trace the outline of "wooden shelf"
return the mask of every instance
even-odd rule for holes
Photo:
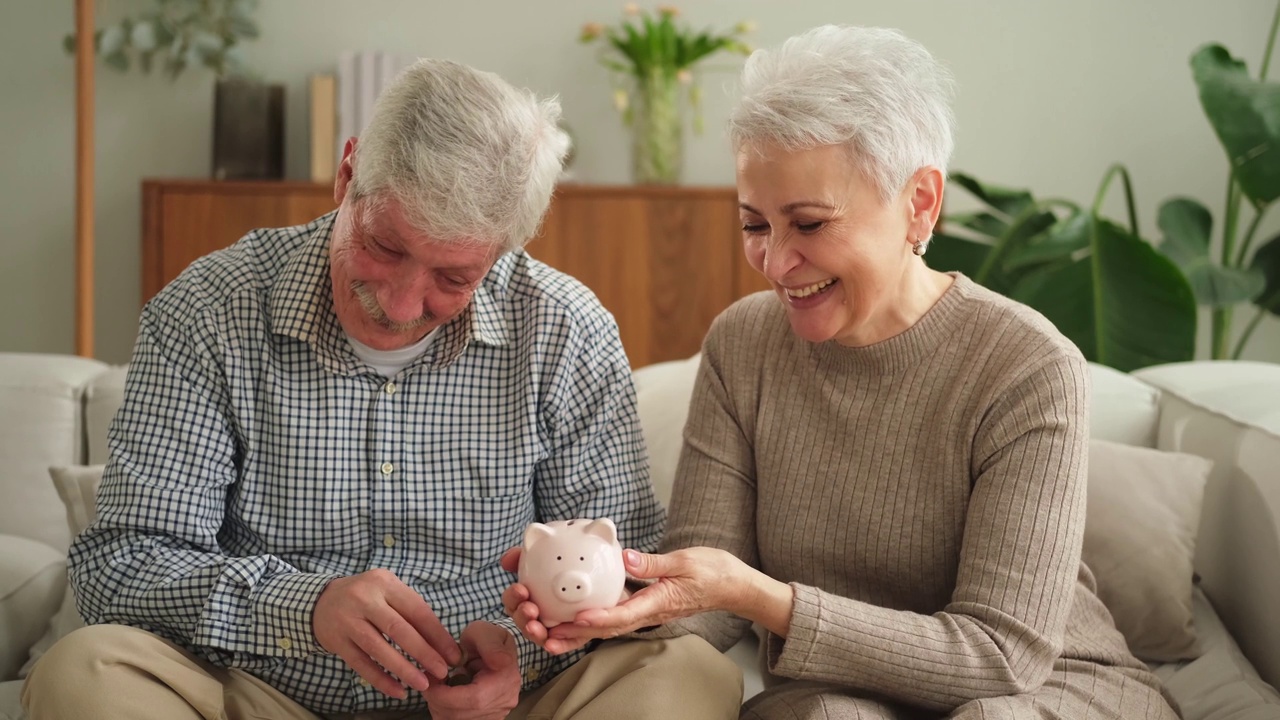
[[[742,253],[736,194],[732,188],[563,184],[558,189],[540,235],[526,247],[530,255],[581,280],[616,317],[625,348],[634,367],[690,356],[699,350],[703,336],[717,314],[739,297],[765,287],[765,283],[746,263]],[[230,244],[252,229],[305,223],[333,209],[332,186],[305,182],[181,180],[145,180],[143,184],[142,295],[144,303],[196,258]]]

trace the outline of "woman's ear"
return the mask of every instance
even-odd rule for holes
[[[945,186],[945,177],[941,169],[931,166],[926,166],[915,173],[908,187],[910,195],[910,213],[909,230],[910,242],[917,238],[924,240],[930,236],[940,216]]]

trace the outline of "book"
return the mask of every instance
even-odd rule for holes
[[[322,183],[330,183],[334,179],[341,150],[337,138],[337,119],[336,92],[337,78],[332,74],[315,74],[310,77],[310,128],[311,154],[310,177],[313,182]]]

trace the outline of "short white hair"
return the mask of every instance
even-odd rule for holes
[[[570,140],[558,124],[561,112],[557,98],[539,100],[532,92],[515,88],[496,75],[447,60],[422,59],[404,70],[377,100],[371,121],[360,135],[353,158],[352,192],[355,200],[368,199],[376,206],[390,197],[398,201],[409,224],[441,241],[500,244],[504,252],[521,247],[534,237],[547,210]]]
[[[793,151],[828,145],[847,145],[856,164],[877,188],[886,203],[895,196],[919,168],[932,165],[945,173],[953,150],[955,120],[951,106],[954,84],[950,74],[923,46],[893,29],[824,25],[792,37],[774,50],[757,50],[747,59],[742,74],[742,96],[729,121],[729,133],[735,152],[754,144],[774,144]]]

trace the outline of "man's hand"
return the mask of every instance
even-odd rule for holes
[[[362,677],[384,694],[400,699],[408,697],[403,684],[424,692],[431,685],[426,674],[443,679],[451,665],[461,661],[461,650],[424,599],[387,570],[376,569],[357,575],[334,580],[327,585],[317,600],[312,619],[313,631],[320,646],[340,657]]]
[[[504,592],[502,596],[504,610],[520,630],[523,636],[554,655],[563,654],[580,648],[591,642],[592,638],[568,640],[560,638],[549,638],[548,629],[539,621],[540,611],[537,605],[531,601],[527,587],[519,583],[512,583]],[[502,567],[509,572],[517,573],[521,552],[521,548],[510,548],[503,556],[501,560]]]
[[[424,693],[433,720],[502,720],[518,705],[522,685],[515,639],[507,629],[484,621],[475,621],[468,625],[461,635],[461,644],[467,660],[467,669],[472,676],[469,684],[450,686],[443,682],[435,682]]]

